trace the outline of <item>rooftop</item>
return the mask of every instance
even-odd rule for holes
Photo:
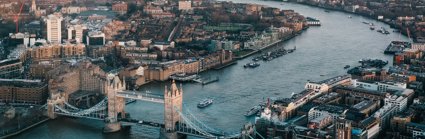
[[[331,93],[326,94],[320,97],[315,99],[314,101],[316,102],[320,102],[325,103],[328,101],[333,99],[339,96],[339,94],[335,92],[331,92]]]
[[[40,80],[34,80],[18,79],[0,79],[0,86],[10,86],[17,87],[30,88],[43,87],[48,85],[46,84]]]
[[[341,106],[332,105],[326,104],[322,104],[324,105],[320,105],[314,108],[315,110],[322,111],[326,111],[330,113],[333,113],[340,114],[344,112],[347,109]]]
[[[361,102],[356,104],[353,106],[351,107],[360,111],[368,108],[372,105],[374,104],[374,102],[369,100],[363,100],[365,101],[361,101]]]
[[[425,131],[425,124],[422,124],[410,122],[409,123],[408,122],[406,126],[414,127],[415,129],[419,129],[423,131]]]
[[[385,96],[386,93],[384,92],[372,90],[362,88],[350,86],[340,86],[336,87],[337,91],[338,89],[345,90],[355,92],[365,93],[375,95],[381,96]]]
[[[324,80],[317,82],[310,82],[312,83],[323,84],[323,83],[328,85],[332,85],[336,83],[345,79],[351,78],[351,76],[349,75],[340,75],[342,76],[338,76]]]
[[[324,119],[330,117],[330,115],[325,113],[325,114],[322,115],[316,118],[315,118],[312,120],[310,121],[313,122],[319,123]]]

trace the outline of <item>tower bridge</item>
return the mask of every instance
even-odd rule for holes
[[[189,111],[183,109],[183,92],[181,84],[179,88],[173,80],[170,87],[165,86],[164,95],[157,95],[126,90],[126,83],[117,77],[106,81],[104,85],[105,98],[94,106],[87,109],[81,109],[66,102],[63,96],[48,99],[47,108],[47,115],[53,119],[60,115],[73,117],[93,119],[94,120],[101,120],[105,122],[104,132],[116,132],[120,130],[122,123],[127,123],[144,125],[161,128],[161,138],[170,139],[175,139],[189,135],[204,138],[239,138],[240,134],[239,132],[231,133],[224,132],[210,127],[199,120]],[[140,101],[144,101],[164,104],[164,123],[159,123],[129,118],[131,117],[126,117],[125,107],[126,103],[125,99],[132,99]]]

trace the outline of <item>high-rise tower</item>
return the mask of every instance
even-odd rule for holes
[[[50,14],[52,15],[48,15],[48,16],[45,21],[46,21],[47,27],[47,38],[48,42],[53,43],[62,43],[61,41],[62,37],[61,32],[61,23],[63,19],[62,15],[58,14]]]
[[[32,6],[31,4],[30,12],[35,12],[37,9],[36,5],[36,1],[34,0],[32,0]]]

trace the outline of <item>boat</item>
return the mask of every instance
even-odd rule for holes
[[[381,27],[382,32],[380,33],[385,34],[390,34],[389,31],[388,31],[383,27]]]
[[[348,18],[352,18],[352,16],[348,16]]]
[[[383,27],[381,27],[381,28],[376,31],[383,34],[387,34],[386,35],[391,33],[388,31]]]
[[[344,65],[344,69],[346,69],[350,68],[350,65],[346,65],[345,67]]]
[[[197,105],[198,108],[204,108],[212,104],[213,103],[213,99],[207,98],[209,99],[205,99],[199,102]]]
[[[248,63],[244,65],[244,68],[256,68],[256,67],[260,66],[260,64],[256,62],[251,62],[253,63]]]
[[[256,61],[254,62],[261,60],[257,57],[255,58],[253,58],[252,61]]]
[[[256,114],[261,110],[261,106],[255,106],[253,107],[244,114],[244,116],[248,117],[252,116]]]
[[[329,10],[325,10],[325,12],[330,13],[330,11]]]
[[[369,22],[364,21],[361,23],[367,24],[371,24]]]

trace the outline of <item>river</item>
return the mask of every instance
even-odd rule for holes
[[[347,13],[332,11],[328,13],[322,9],[293,3],[285,3],[273,1],[239,0],[232,0],[233,2],[254,3],[285,9],[292,9],[305,16],[313,17],[321,20],[322,27],[311,27],[299,36],[281,44],[289,49],[296,46],[297,50],[293,53],[280,57],[269,62],[260,62],[261,66],[254,69],[244,69],[242,65],[251,61],[252,57],[238,61],[238,64],[218,71],[209,71],[201,74],[204,76],[219,77],[221,81],[203,86],[195,83],[183,83],[184,97],[184,108],[189,110],[202,121],[212,127],[228,131],[239,131],[243,124],[253,120],[242,116],[246,111],[268,97],[289,97],[292,92],[300,92],[307,80],[318,81],[338,75],[345,74],[346,70],[342,69],[346,65],[358,65],[357,60],[364,58],[379,58],[385,60],[392,61],[392,56],[384,55],[383,51],[392,40],[408,41],[407,37],[394,33],[385,35],[369,30],[369,26],[362,23],[363,21],[372,22],[378,27],[382,26],[389,29],[388,25],[363,17]],[[89,138],[93,139],[102,138],[157,138],[159,133],[158,129],[138,126],[134,126],[129,130],[111,134],[102,134],[102,121],[95,121],[80,119],[59,118],[43,124],[15,137],[19,139],[33,138],[44,139],[72,139]],[[159,122],[163,122],[163,105],[145,102],[136,102],[126,106],[126,111],[130,113],[133,118]],[[164,91],[164,86],[170,82],[154,83],[144,86],[142,90],[147,90],[161,95]],[[211,97],[215,99],[214,104],[204,109],[197,109],[196,104],[205,97]]]

